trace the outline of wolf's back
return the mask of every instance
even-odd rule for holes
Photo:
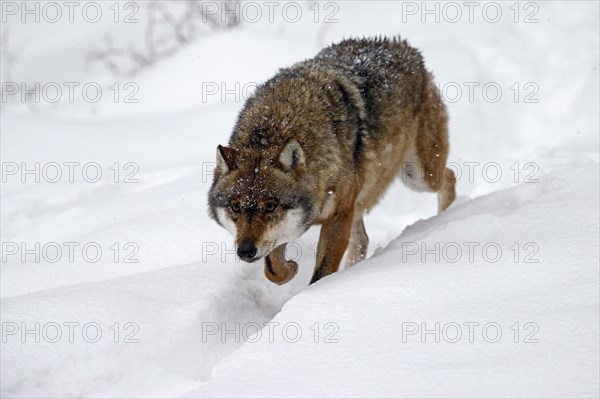
[[[419,111],[425,92],[432,77],[425,68],[423,58],[420,52],[403,40],[396,38],[384,38],[366,39],[347,39],[323,49],[316,57],[306,62],[322,68],[331,68],[342,73],[357,86],[363,97],[371,118],[377,119],[378,114],[384,110],[380,108],[399,102],[408,105],[412,105],[415,114]]]
[[[396,38],[365,38],[361,39],[346,39],[338,43],[333,44],[320,51],[313,60],[317,62],[324,62],[350,70],[360,76],[372,75],[409,74],[420,72],[424,69],[424,63],[421,53],[416,49],[410,46],[407,41]]]

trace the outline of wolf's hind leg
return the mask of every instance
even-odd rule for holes
[[[455,198],[455,185],[456,179],[453,171],[446,167],[449,150],[448,129],[448,116],[439,91],[433,81],[433,77],[430,73],[427,91],[420,113],[418,133],[415,137],[414,150],[409,153],[407,159],[417,168],[417,173],[409,174],[407,183],[410,187],[419,191],[429,191],[438,193],[438,213],[448,208]]]
[[[369,241],[364,225],[362,212],[356,211],[352,226],[352,228],[348,248],[346,263],[346,269],[366,258]]]

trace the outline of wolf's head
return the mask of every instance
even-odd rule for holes
[[[308,229],[315,219],[317,211],[313,198],[314,185],[306,172],[306,161],[303,149],[298,140],[292,139],[283,145],[270,147],[242,149],[218,146],[217,151],[217,164],[213,183],[209,195],[210,216],[234,235],[238,256],[249,263],[266,256],[276,247],[295,239]]]

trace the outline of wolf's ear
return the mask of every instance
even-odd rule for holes
[[[279,156],[279,162],[282,166],[284,171],[297,170],[295,171],[303,172],[306,170],[305,157],[304,151],[299,143],[296,139],[292,139],[287,142]]]
[[[219,145],[217,148],[217,168],[221,173],[225,173],[231,170],[235,169],[236,164],[235,163],[237,153],[236,149]]]

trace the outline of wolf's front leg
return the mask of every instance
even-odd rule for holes
[[[312,278],[309,284],[311,284],[328,275],[337,271],[343,256],[347,248],[350,236],[353,218],[353,210],[347,211],[339,211],[323,224],[321,229],[317,251],[317,260]]]
[[[266,277],[272,282],[281,285],[290,281],[296,274],[298,270],[297,262],[285,260],[285,254],[286,244],[282,244],[273,250],[270,254],[265,257],[265,265],[264,272]]]

